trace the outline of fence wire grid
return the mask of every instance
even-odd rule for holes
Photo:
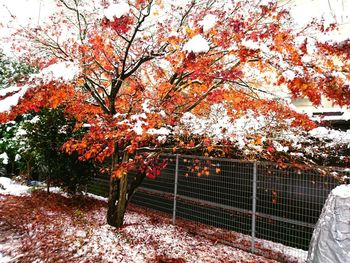
[[[180,219],[210,226],[228,231],[223,233],[240,233],[240,240],[249,240],[249,250],[254,253],[261,254],[261,246],[257,243],[267,239],[276,251],[276,246],[287,247],[298,248],[292,251],[297,259],[305,259],[314,227],[318,219],[325,201],[331,190],[340,184],[342,177],[350,174],[345,170],[340,168],[318,167],[300,169],[295,167],[281,168],[274,163],[180,155],[163,155],[159,158],[167,160],[167,166],[156,179],[145,179],[141,186],[131,200],[134,204],[164,212],[172,216],[173,225]],[[90,192],[106,196],[108,192],[108,178],[98,177],[93,182],[88,188]],[[275,258],[282,261],[289,261],[276,253]]]

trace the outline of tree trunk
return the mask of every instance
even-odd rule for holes
[[[31,165],[31,161],[30,159],[26,161],[26,175],[28,182],[31,178],[31,169],[32,171]]]
[[[110,190],[108,204],[107,219],[107,223],[112,226],[117,227],[118,227],[122,226],[127,203],[127,173],[126,173],[119,178],[113,178],[113,176],[110,180]]]
[[[128,184],[127,177],[127,172],[125,172],[118,178],[114,177],[113,172],[116,163],[118,163],[118,157],[113,155],[112,162],[112,172],[110,176],[109,191],[108,205],[107,218],[107,223],[112,226],[117,227],[122,226],[127,204],[127,188]],[[124,153],[122,162],[126,162],[128,159],[128,154]]]
[[[119,183],[119,197],[117,205],[116,214],[116,227],[118,227],[122,226],[126,209],[127,199],[127,173],[126,173],[120,178]]]
[[[47,182],[47,194],[50,194],[50,189],[51,179],[50,175],[48,175]]]

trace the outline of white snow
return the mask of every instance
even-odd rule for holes
[[[162,128],[156,129],[152,128],[147,131],[148,134],[153,135],[159,135],[157,138],[158,142],[163,143],[165,143],[167,139],[167,137],[171,134],[171,130],[167,128],[163,127],[160,127]]]
[[[344,131],[329,129],[325,127],[317,127],[309,132],[310,135],[316,138],[333,141],[331,142],[335,143],[348,144],[350,143],[350,130]]]
[[[303,26],[311,22],[314,17],[318,19],[322,18],[324,19],[324,23],[327,27],[330,24],[337,22],[340,23],[345,23],[350,20],[348,16],[349,12],[348,10],[349,5],[349,1],[335,0],[331,1],[325,0],[318,0],[308,1],[296,0],[294,5],[291,9],[291,14],[296,20],[299,25]]]
[[[85,192],[86,195],[95,199],[98,200],[107,202],[108,200],[108,198],[97,195],[90,193]]]
[[[123,16],[128,15],[128,14],[130,11],[130,7],[127,3],[123,2],[115,4],[112,4],[107,8],[104,10],[104,15],[108,20],[113,21],[114,21],[114,18],[120,18]]]
[[[18,196],[23,195],[28,193],[28,191],[29,187],[27,186],[21,185],[13,181],[9,178],[5,177],[0,177],[0,185],[1,185],[6,189],[2,189],[0,186],[0,194],[6,194]]]
[[[62,80],[65,82],[69,82],[73,80],[79,75],[80,71],[80,67],[76,64],[73,62],[69,62],[65,61],[63,62],[59,62],[51,65],[45,68],[40,72],[37,74],[32,75],[32,79],[37,79],[41,80],[45,83],[48,83],[55,80]]]
[[[273,141],[273,145],[277,151],[282,152],[287,152],[289,148],[287,147],[282,146],[279,142],[275,141]]]
[[[261,45],[259,42],[254,41],[250,39],[246,40],[248,39],[244,39],[243,41],[242,39],[242,45],[250,49],[256,50],[260,49]]]
[[[282,73],[283,77],[287,80],[293,80],[295,77],[295,72],[291,70],[287,69],[289,70],[286,70],[286,71]]]
[[[0,262],[4,263],[11,262],[12,260],[12,258],[8,256],[6,256],[1,253],[0,254]],[[4,245],[0,244],[0,250],[3,250],[2,247]]]
[[[184,6],[190,3],[192,1],[188,0],[166,0],[168,1],[163,1],[165,2],[175,6]]]
[[[29,87],[27,86],[18,87],[14,86],[16,87],[10,87],[0,91],[3,92],[5,94],[7,94],[11,92],[19,90],[19,91],[11,96],[7,97],[4,99],[0,101],[0,112],[5,112],[10,110],[11,108],[12,107],[17,105],[20,98],[22,98],[24,94],[25,94]]]
[[[250,235],[245,235],[221,229],[211,227],[200,229],[199,233],[205,234],[203,235],[194,235],[188,232],[186,228],[169,224],[170,221],[163,217],[156,218],[156,213],[148,215],[136,210],[129,209],[125,215],[125,220],[123,228],[117,229],[105,224],[105,219],[106,209],[102,207],[91,211],[86,214],[87,222],[94,222],[91,224],[86,224],[83,228],[79,225],[71,221],[71,218],[49,211],[45,212],[50,216],[54,215],[52,225],[46,225],[46,227],[60,227],[65,229],[63,239],[71,241],[69,251],[74,250],[74,258],[79,259],[84,258],[88,260],[98,256],[104,261],[112,260],[118,262],[151,262],[157,255],[173,258],[181,258],[188,262],[212,262],[213,260],[223,262],[229,261],[240,262],[265,262],[268,260],[239,249],[239,244],[249,244],[251,239]],[[256,249],[268,250],[272,253],[282,254],[289,258],[293,262],[304,262],[307,252],[262,239],[256,239],[256,243],[260,245]],[[237,237],[237,242],[238,248],[205,238],[206,235],[210,236],[211,234],[219,236],[226,233]],[[16,189],[24,186],[16,184],[8,178],[0,177],[0,183],[8,188]],[[28,221],[28,227],[31,231],[31,235],[35,235],[39,233],[40,227],[34,226]],[[0,245],[0,251],[6,251],[11,242]],[[15,260],[0,253],[0,260]],[[96,195],[88,194],[88,195],[97,199],[107,201],[106,199]],[[56,218],[60,218],[58,222]]]
[[[7,153],[5,152],[1,154],[0,155],[0,162],[2,159],[2,164],[7,165],[8,163],[8,158],[9,160]]]
[[[107,261],[112,259],[117,262],[150,262],[159,254],[171,258],[181,258],[188,262],[211,262],[213,259],[225,261],[232,260],[236,262],[247,262],[245,261],[263,262],[263,258],[251,254],[236,248],[218,243],[214,243],[200,236],[193,236],[179,227],[174,226],[162,221],[162,217],[156,224],[149,216],[140,214],[132,211],[128,211],[125,216],[125,226],[117,232],[114,228],[104,224],[93,228],[89,235],[84,240],[83,246],[78,242],[77,247],[76,257],[84,256],[84,258],[89,258],[97,255],[103,250],[102,260]],[[95,214],[95,220],[104,221],[104,211]]]
[[[350,185],[342,185],[338,186],[334,189],[332,190],[332,194],[341,198],[350,198]]]
[[[27,131],[24,129],[20,127],[20,129],[19,127],[16,133],[16,137],[27,135]]]
[[[148,113],[152,112],[151,111],[149,107],[150,107],[150,102],[149,100],[145,100],[142,104],[141,107],[142,105],[143,112]]]
[[[186,51],[196,53],[204,53],[208,52],[210,48],[207,40],[203,38],[200,34],[198,34],[192,38],[184,45],[183,50]]]
[[[12,92],[15,92],[20,90],[20,87],[16,86],[12,86],[7,88],[1,89],[0,90],[0,96],[6,96],[8,94]]]
[[[169,135],[171,132],[168,128],[162,127],[158,129],[153,129],[153,128],[148,130],[147,133],[150,134],[165,135]]]
[[[219,141],[223,139],[227,139],[234,143],[241,149],[247,145],[248,141],[247,137],[250,135],[255,134],[263,133],[263,129],[269,122],[268,117],[254,114],[256,113],[249,111],[244,115],[236,119],[232,119],[229,115],[223,104],[213,104],[210,113],[205,117],[200,117],[188,112],[184,114],[181,120],[183,127],[179,128],[189,130],[196,135],[205,135],[210,137],[215,141]],[[256,150],[263,150],[253,145],[249,145]]]
[[[28,121],[33,124],[34,124],[40,121],[40,117],[38,116],[33,117],[31,120]]]
[[[132,130],[138,135],[142,135],[143,133],[143,126],[147,125],[148,124],[145,120],[147,119],[147,115],[144,113],[140,113],[142,114],[136,114],[131,116],[131,120],[134,121],[132,125],[131,131]],[[122,124],[128,123],[128,120],[126,120],[122,122],[120,123]]]
[[[315,137],[319,137],[321,136],[323,137],[329,135],[329,129],[328,129],[325,127],[318,127],[314,129],[309,132],[310,135]]]
[[[294,262],[298,263],[305,262],[307,255],[308,252],[301,249],[291,247],[278,243],[267,240],[256,238],[255,240],[258,245],[256,248],[257,251],[261,250],[259,249],[266,250],[270,250],[272,254],[282,254],[286,256],[289,260],[285,261],[288,262]],[[251,236],[239,233],[237,233],[238,235],[238,243],[242,242],[243,243],[250,243],[251,241]],[[207,233],[210,235],[210,232]]]
[[[21,157],[18,153],[17,155],[16,153],[15,158],[16,163],[17,161],[21,160]]]
[[[217,17],[215,15],[211,14],[206,14],[208,15],[204,16],[203,20],[198,23],[201,25],[202,25],[204,33],[208,31],[215,26],[217,21]]]

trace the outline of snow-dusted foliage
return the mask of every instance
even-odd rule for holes
[[[199,117],[191,113],[185,113],[181,120],[181,124],[176,128],[172,134],[194,134],[201,137],[208,137],[219,144],[224,140],[229,140],[243,156],[259,156],[259,158],[269,158],[265,155],[275,155],[290,156],[303,162],[310,163],[341,165],[348,165],[347,155],[350,147],[350,130],[344,131],[323,127],[319,127],[306,131],[299,128],[291,126],[293,119],[287,119],[282,122],[275,119],[274,114],[268,115],[262,115],[249,111],[245,114],[236,118],[230,117],[222,104],[217,104],[212,106],[209,115]]]
[[[57,81],[61,80],[65,82],[69,82],[75,79],[80,73],[80,67],[76,64],[72,62],[68,61],[69,62],[59,62],[51,65],[43,69],[38,73],[34,75],[30,76],[33,81],[37,81],[39,80],[44,82],[45,83],[49,83],[53,81]]]
[[[184,45],[183,50],[186,51],[196,53],[203,53],[208,52],[210,48],[209,45],[208,41],[200,35],[197,35],[192,38]]]
[[[35,72],[35,68],[25,63],[16,61],[5,56],[0,49],[0,97],[1,101],[0,106],[0,112],[10,111],[11,107],[17,105],[19,99],[23,97],[27,90],[28,86],[23,84],[28,80],[28,75],[29,75]]]
[[[280,162],[297,160],[308,161],[310,157],[319,158],[319,152],[313,149],[315,142],[319,141],[324,149],[327,145],[326,140],[311,137],[307,132],[316,126],[308,117],[293,110],[279,98],[284,93],[296,98],[308,98],[314,105],[319,105],[323,96],[341,106],[350,106],[350,95],[348,91],[349,67],[349,42],[325,43],[308,36],[312,33],[324,33],[334,30],[335,26],[325,27],[323,21],[315,21],[306,28],[298,28],[288,9],[278,1],[160,1],[131,0],[127,1],[80,1],[60,0],[56,12],[46,24],[32,30],[18,30],[15,47],[23,51],[21,55],[44,70],[30,81],[28,90],[21,101],[8,112],[0,114],[0,121],[6,122],[29,111],[39,111],[43,108],[55,109],[62,105],[67,116],[73,116],[80,126],[90,127],[82,137],[67,140],[62,149],[69,154],[78,154],[80,159],[102,162],[123,151],[123,158],[116,158],[108,172],[111,176],[111,184],[124,184],[130,169],[139,168],[140,177],[134,177],[136,186],[143,176],[156,177],[164,164],[157,163],[157,154],[168,152],[178,153],[189,152],[200,154],[247,158],[270,159]],[[135,189],[118,188],[125,192],[121,194],[114,191],[108,215],[110,224],[120,227],[128,198]],[[214,107],[221,103],[220,110]],[[334,147],[328,153],[338,149]]]
[[[217,17],[215,15],[211,14],[208,14],[204,16],[203,20],[198,23],[203,26],[203,31],[206,32],[213,28],[215,25],[217,21]]]
[[[68,83],[75,80],[79,75],[81,71],[79,66],[72,62],[58,62],[42,69],[42,70],[34,74],[28,75],[27,84],[25,85],[17,85],[8,87],[0,90],[0,97],[4,97],[3,98],[0,105],[0,112],[6,112],[11,110],[11,108],[17,105],[19,101],[30,88],[35,87],[38,83],[43,84],[48,84],[56,81],[60,81]]]
[[[0,156],[0,165],[1,163],[1,159],[3,160],[2,163],[5,165],[11,162],[11,163],[16,162],[20,162],[22,158],[28,150],[28,142],[26,136],[27,133],[23,126],[23,122],[20,123],[10,122],[5,125],[0,125],[0,152],[3,151],[3,152]]]
[[[27,63],[20,62],[8,57],[0,50],[0,91],[5,88],[7,88],[14,85],[19,82],[23,82],[25,80],[22,78],[29,74],[34,72],[35,70],[32,66],[25,64]]]
[[[8,163],[8,158],[9,160],[7,153],[5,152],[1,154],[0,155],[0,161],[2,161],[2,164],[7,165]]]
[[[112,21],[115,19],[113,18],[120,18],[123,16],[128,15],[128,14],[130,11],[130,7],[127,3],[123,2],[116,4],[112,4],[105,9],[104,12],[104,16],[108,19]]]
[[[26,92],[28,88],[28,86],[27,85],[23,86],[13,86],[0,90],[0,97],[3,93],[5,98],[1,101],[0,108],[0,112],[5,112],[10,111],[10,110],[12,107],[17,105],[19,101],[24,95]]]

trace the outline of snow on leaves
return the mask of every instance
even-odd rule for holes
[[[31,109],[35,111],[42,107],[56,107],[63,104],[67,114],[72,115],[80,122],[76,125],[88,125],[87,133],[80,139],[67,142],[62,149],[70,153],[76,152],[84,159],[94,159],[102,162],[116,151],[128,152],[131,157],[125,161],[127,169],[146,163],[157,158],[154,152],[186,152],[190,150],[208,154],[212,152],[229,156],[237,148],[243,152],[249,144],[249,155],[264,152],[266,159],[277,153],[284,153],[287,146],[284,142],[279,145],[268,139],[274,138],[272,129],[280,133],[298,129],[308,131],[316,126],[305,116],[295,112],[278,98],[285,91],[295,97],[308,97],[316,106],[324,95],[339,105],[350,105],[348,43],[320,43],[303,35],[304,29],[297,30],[288,11],[273,1],[263,4],[256,4],[243,0],[229,4],[218,1],[211,1],[207,4],[187,1],[182,5],[156,1],[134,1],[113,3],[106,1],[93,7],[90,1],[81,1],[75,5],[69,1],[63,0],[59,12],[54,18],[58,25],[44,25],[33,32],[22,32],[28,41],[28,46],[20,46],[31,61],[39,63],[43,71],[35,76],[39,81],[32,81],[31,87],[11,112],[0,116],[1,120],[8,120]],[[240,126],[244,119],[250,119],[253,114],[257,120],[255,129]],[[158,176],[159,170],[151,168],[147,170],[149,177]],[[321,22],[309,28],[317,32],[321,31]],[[69,32],[69,39],[62,38],[63,28]],[[214,114],[212,109],[221,104],[222,109]],[[259,134],[260,127],[266,127],[264,134]],[[115,168],[116,172],[122,166],[119,162]],[[60,12],[69,6],[70,12]],[[102,10],[102,18],[95,10]]]
[[[183,49],[184,51],[188,51],[189,53],[193,52],[194,53],[204,53],[208,52],[210,48],[208,43],[201,35],[197,35],[192,38],[184,45]]]
[[[113,21],[116,19],[120,19],[121,17],[129,15],[130,7],[127,3],[123,2],[120,2],[122,3],[115,4],[111,4],[108,8],[104,9],[104,15],[108,20]]]

